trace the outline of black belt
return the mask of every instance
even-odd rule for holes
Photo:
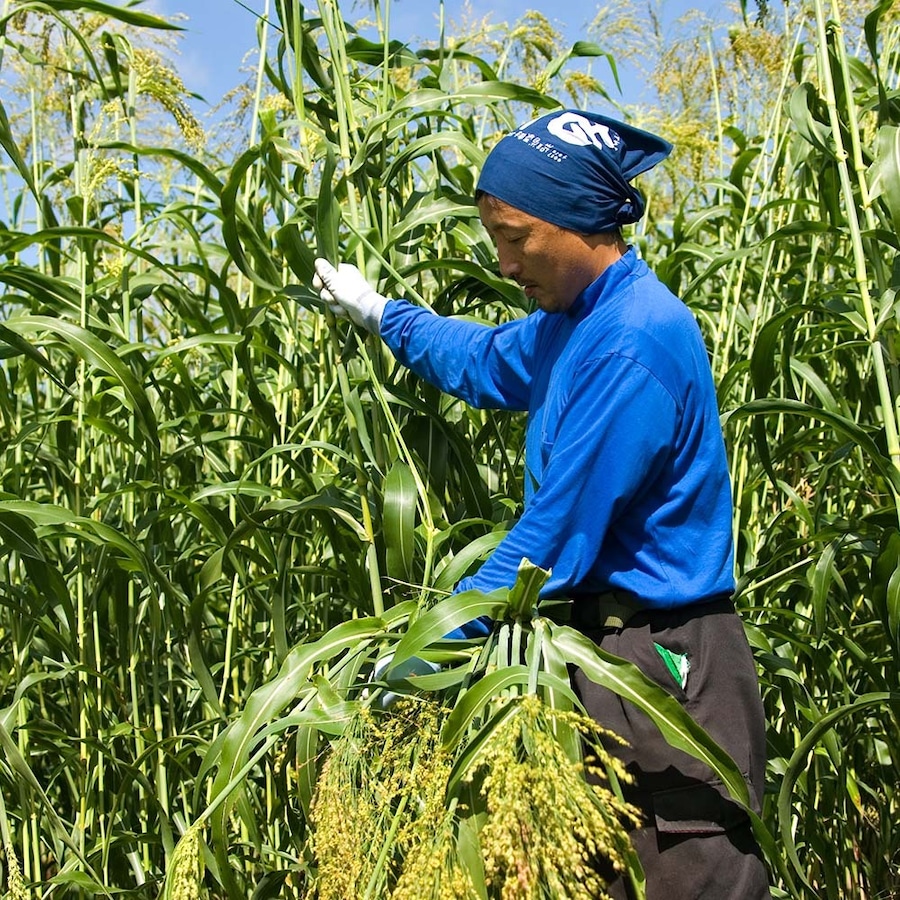
[[[615,629],[622,629],[635,614],[647,608],[634,593],[623,590],[613,590],[600,593],[573,595],[570,600],[561,602],[545,601],[540,611],[559,624],[568,624],[580,630]]]
[[[615,630],[622,629],[637,613],[650,611],[662,614],[671,614],[689,609],[695,614],[703,614],[711,604],[723,601],[731,602],[731,594],[720,594],[674,607],[658,608],[649,606],[637,595],[627,590],[618,589],[594,594],[573,594],[569,599],[544,601],[541,605],[541,613],[559,624],[566,624],[582,631],[588,631],[608,629]]]

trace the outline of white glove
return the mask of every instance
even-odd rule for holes
[[[349,317],[356,324],[375,334],[380,334],[380,322],[388,300],[376,292],[354,265],[342,264],[336,269],[325,259],[318,257],[315,261],[316,274],[312,282],[313,287],[335,315]]]

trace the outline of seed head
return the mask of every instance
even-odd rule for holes
[[[10,844],[6,842],[5,847],[7,866],[7,872],[8,892],[6,896],[11,900],[27,900],[29,896],[16,853]]]
[[[200,836],[201,826],[194,824],[186,831],[175,848],[167,877],[168,885],[167,900],[200,900],[204,868]]]

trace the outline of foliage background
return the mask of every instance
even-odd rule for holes
[[[538,12],[508,27],[444,35],[436,47],[389,44],[389,5],[371,8],[381,41],[363,40],[330,0],[309,11],[287,0],[272,2],[258,30],[260,61],[216,140],[205,140],[170,57],[173,27],[140,9],[87,2],[5,0],[0,17],[0,191],[0,305],[0,655],[0,824],[10,896],[157,895],[180,834],[209,807],[220,737],[296,646],[343,622],[438,598],[497,543],[521,502],[522,421],[467,409],[401,371],[379,345],[318,314],[309,283],[314,253],[356,262],[388,293],[402,293],[441,312],[494,322],[526,313],[521,293],[501,281],[471,200],[475,175],[494,136],[532,112],[562,103],[609,108],[614,60],[632,58],[658,87],[660,105],[626,111],[636,123],[672,137],[679,151],[644,187],[650,215],[629,238],[698,316],[708,339],[733,469],[740,608],[759,663],[769,723],[769,793],[764,817],[795,877],[785,896],[869,898],[898,895],[898,654],[900,647],[897,236],[900,214],[898,29],[889,5],[813,4],[738,9],[724,41],[692,21],[675,41],[653,30],[642,10],[628,4],[600,10],[588,40],[568,49]],[[302,896],[309,870],[306,826],[314,753],[300,731],[260,762],[227,822],[227,858],[244,896]],[[219,897],[222,874],[209,854],[205,891]]]

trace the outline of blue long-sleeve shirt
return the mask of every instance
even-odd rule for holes
[[[541,596],[567,595],[617,589],[630,590],[651,607],[675,607],[734,590],[729,476],[707,351],[692,314],[631,250],[601,274],[564,313],[538,312],[495,328],[441,317],[401,300],[387,303],[380,334],[398,360],[434,385],[476,407],[528,411],[524,513],[480,569],[457,585],[457,591],[472,588],[487,591],[513,584],[523,556],[552,572]]]

